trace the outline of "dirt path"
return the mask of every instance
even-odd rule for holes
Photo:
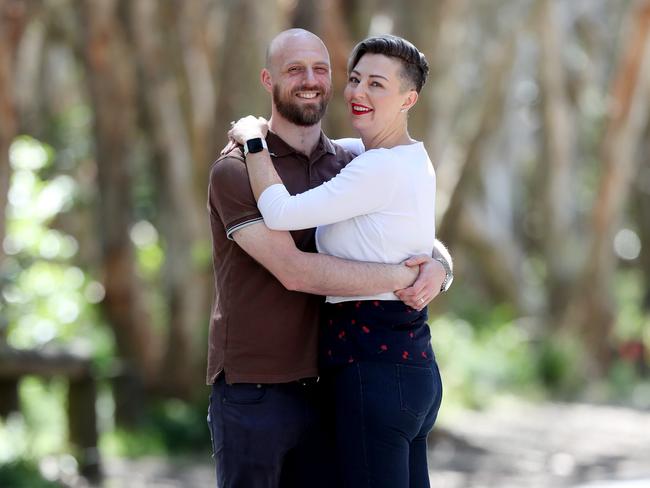
[[[439,430],[430,439],[430,475],[432,488],[650,488],[650,413],[620,408],[565,404],[536,405],[511,403],[486,412],[461,411],[443,419]],[[156,458],[133,461],[112,459],[105,462],[106,482],[101,486],[108,488],[200,488],[215,486],[211,460],[167,460]]]
[[[479,488],[483,487],[514,488],[611,487],[650,488],[650,413],[618,408],[562,404],[534,405],[515,403],[486,412],[459,412],[452,417],[445,419],[443,432],[433,436],[430,454],[430,468],[432,487],[443,488]]]

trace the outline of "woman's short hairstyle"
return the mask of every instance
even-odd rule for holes
[[[402,77],[408,84],[408,88],[414,89],[419,93],[426,80],[429,70],[428,64],[424,55],[410,42],[400,37],[391,35],[381,35],[367,38],[359,43],[353,50],[348,62],[348,74],[352,71],[364,54],[380,54],[399,59],[402,65]]]

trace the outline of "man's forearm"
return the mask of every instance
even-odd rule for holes
[[[311,253],[300,253],[299,257],[292,262],[290,289],[321,295],[340,296],[363,296],[395,291],[410,286],[417,277],[417,270],[401,264],[386,264],[351,261],[323,254]]]

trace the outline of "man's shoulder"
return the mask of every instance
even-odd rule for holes
[[[211,182],[217,179],[242,177],[247,177],[244,154],[242,146],[238,146],[227,153],[220,155],[211,165],[209,171],[209,178]]]
[[[336,159],[339,163],[346,165],[353,159],[354,159],[355,155],[344,147],[339,144],[335,142],[330,140],[330,142],[334,151]]]
[[[210,169],[210,173],[217,171],[226,169],[233,166],[238,168],[241,164],[245,165],[245,158],[243,152],[243,147],[239,146],[236,146],[228,152],[224,154],[222,154],[211,164]]]

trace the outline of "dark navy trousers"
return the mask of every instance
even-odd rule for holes
[[[214,384],[211,391],[208,418],[216,466],[218,488],[330,488],[340,486],[333,456],[334,429],[327,424],[333,421],[325,414],[333,412],[333,408],[323,393],[323,385],[312,381],[281,384],[226,384],[222,375]]]
[[[346,488],[426,488],[430,487],[427,462],[427,435],[435,422],[442,398],[442,383],[435,360],[427,364],[413,365],[382,362],[361,361],[329,370],[324,379],[335,401],[336,431],[336,453],[343,480],[339,486]]]

